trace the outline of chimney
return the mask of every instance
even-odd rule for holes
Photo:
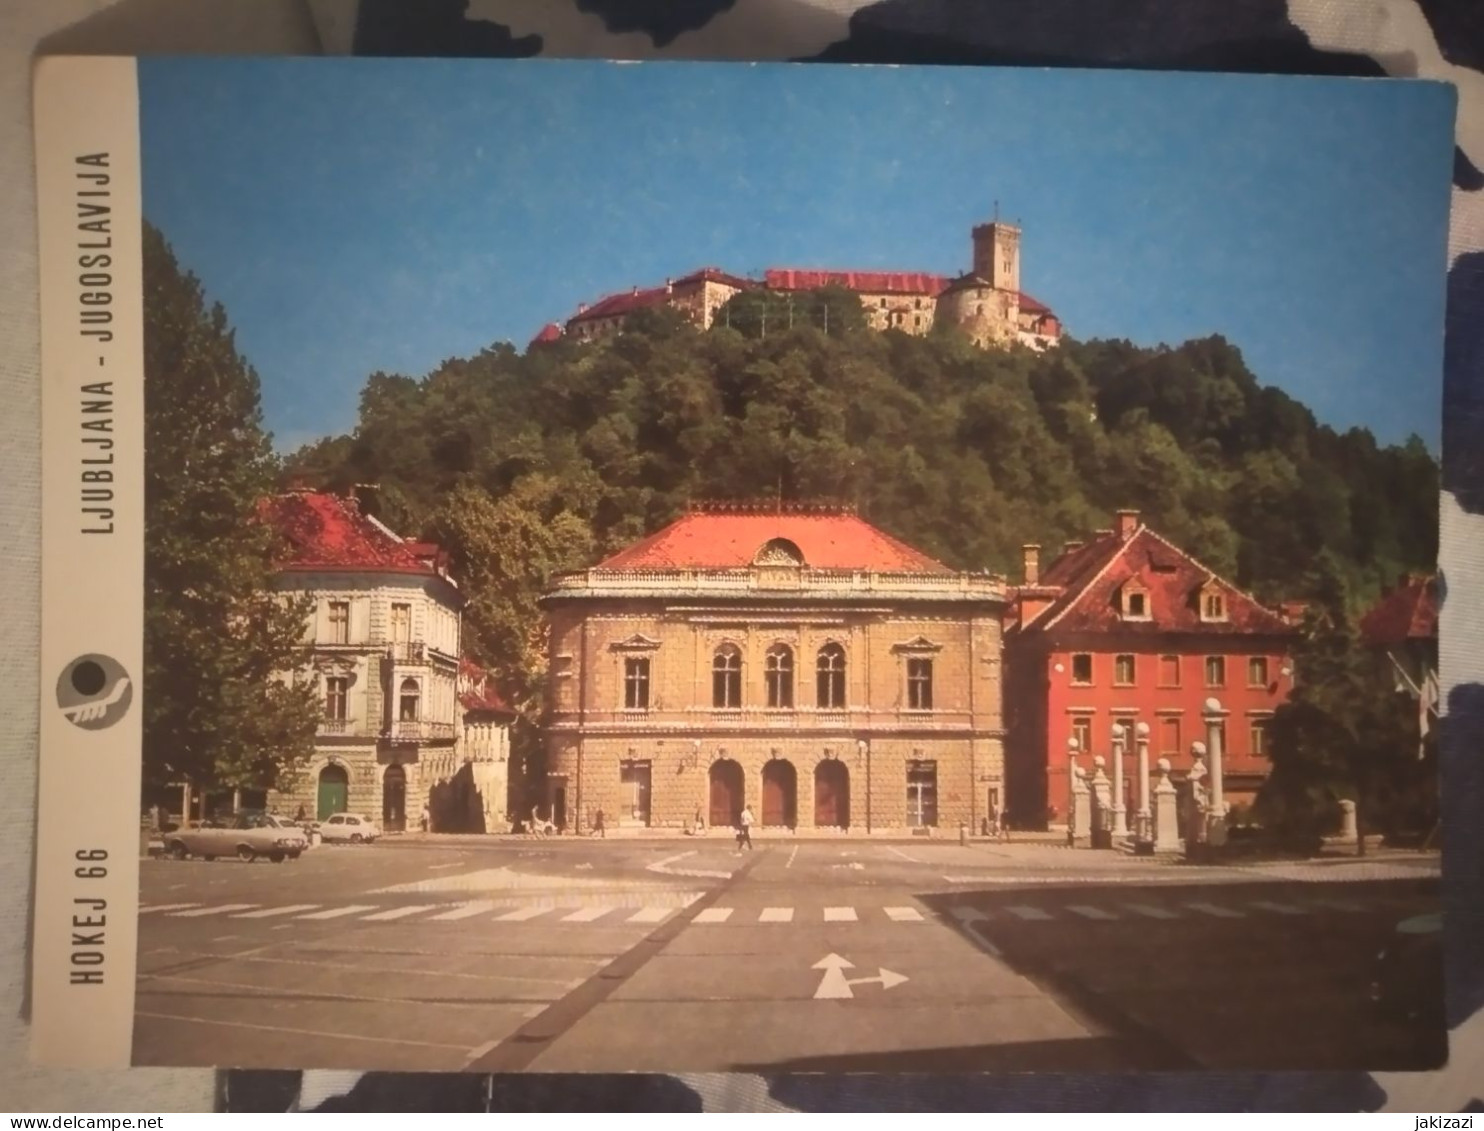
[[[636,296],[639,292],[639,288],[635,284],[632,288],[632,295]]]
[[[1139,526],[1140,513],[1137,509],[1126,508],[1116,511],[1118,537],[1122,541],[1126,541],[1133,536]]]
[[[587,304],[584,302],[579,302],[577,308],[578,315],[585,313],[588,308]]]
[[[1070,554],[1084,547],[1086,543],[1082,540],[1070,540],[1065,543],[1063,550],[1063,554]]]
[[[665,282],[665,293],[668,295],[673,293],[673,279],[667,278]]]
[[[1023,545],[1023,568],[1024,584],[1031,586],[1037,585],[1039,581],[1040,553],[1040,544],[1029,543]]]

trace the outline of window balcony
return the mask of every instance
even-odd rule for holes
[[[387,657],[396,662],[406,664],[427,664],[429,648],[421,641],[394,641],[387,645]]]
[[[352,721],[344,718],[321,718],[317,727],[317,734],[324,736],[342,736],[351,734],[354,725]]]
[[[420,720],[393,722],[384,729],[382,737],[399,744],[450,743],[455,740],[456,730],[454,723]]]

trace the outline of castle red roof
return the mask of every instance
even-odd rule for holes
[[[1126,540],[1114,533],[1104,531],[1086,544],[1063,553],[1041,575],[1036,589],[1057,588],[1061,594],[1021,631],[1029,633],[1085,633],[1116,632],[1121,635],[1160,635],[1178,633],[1209,635],[1287,635],[1296,631],[1290,621],[1218,576],[1146,526],[1138,525]],[[1148,620],[1125,619],[1120,610],[1120,592],[1129,581],[1147,594]],[[1201,619],[1200,596],[1211,584],[1219,588],[1224,598],[1226,618],[1218,621]]]
[[[1437,586],[1435,577],[1423,575],[1410,575],[1403,578],[1397,586],[1386,593],[1362,618],[1359,625],[1361,636],[1367,643],[1375,646],[1396,645],[1408,640],[1436,638],[1438,630]]]
[[[278,568],[291,571],[342,570],[438,575],[437,560],[441,552],[434,544],[404,541],[360,510],[356,500],[329,493],[294,491],[262,500],[258,508],[258,518],[272,525],[286,541],[289,552]]]
[[[912,294],[935,296],[945,288],[950,280],[944,276],[915,272],[866,271],[778,268],[766,270],[764,276],[767,288],[778,290],[810,290],[828,286],[838,286],[859,292]]]
[[[949,573],[949,568],[850,513],[837,509],[771,509],[738,505],[735,509],[707,508],[696,510],[598,564],[597,569],[676,568],[711,569],[737,569],[749,567],[765,544],[781,539],[796,545],[806,566],[817,569],[866,570],[880,572]]]
[[[562,336],[562,328],[555,323],[548,323],[531,339],[531,344],[548,344],[559,340]]]
[[[622,316],[639,309],[664,305],[673,297],[673,289],[708,282],[721,283],[741,290],[756,285],[747,280],[712,267],[704,267],[660,286],[648,288],[636,288],[606,296],[569,319],[569,324],[578,322]]]

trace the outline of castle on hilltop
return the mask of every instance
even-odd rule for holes
[[[1020,228],[997,218],[972,229],[972,269],[955,278],[930,273],[776,268],[766,270],[761,280],[745,278],[709,266],[667,281],[661,286],[611,294],[590,305],[582,303],[564,327],[549,323],[536,337],[536,342],[553,341],[564,336],[590,342],[619,331],[629,316],[642,308],[669,307],[682,312],[703,329],[709,328],[723,305],[738,292],[758,288],[783,293],[799,292],[837,285],[858,294],[872,329],[894,329],[921,336],[940,323],[960,328],[980,347],[1002,348],[1017,343],[1039,351],[1058,345],[1063,330],[1059,320],[1049,307],[1020,290]]]

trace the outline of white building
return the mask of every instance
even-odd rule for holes
[[[492,751],[508,763],[508,739],[491,737],[491,730],[505,731],[511,716],[496,699],[487,703],[482,683],[475,710],[469,711],[461,700],[471,689],[460,686],[460,638],[462,597],[438,546],[403,539],[361,509],[354,498],[306,491],[293,491],[264,501],[261,513],[286,540],[286,556],[276,580],[282,593],[314,599],[305,632],[314,649],[310,671],[323,705],[313,758],[292,788],[270,795],[270,803],[283,813],[321,819],[337,811],[367,815],[391,833],[417,827],[424,807],[439,802],[440,784],[451,782],[475,752],[485,761]],[[506,806],[503,774],[487,783],[501,791],[489,807],[502,815]]]

